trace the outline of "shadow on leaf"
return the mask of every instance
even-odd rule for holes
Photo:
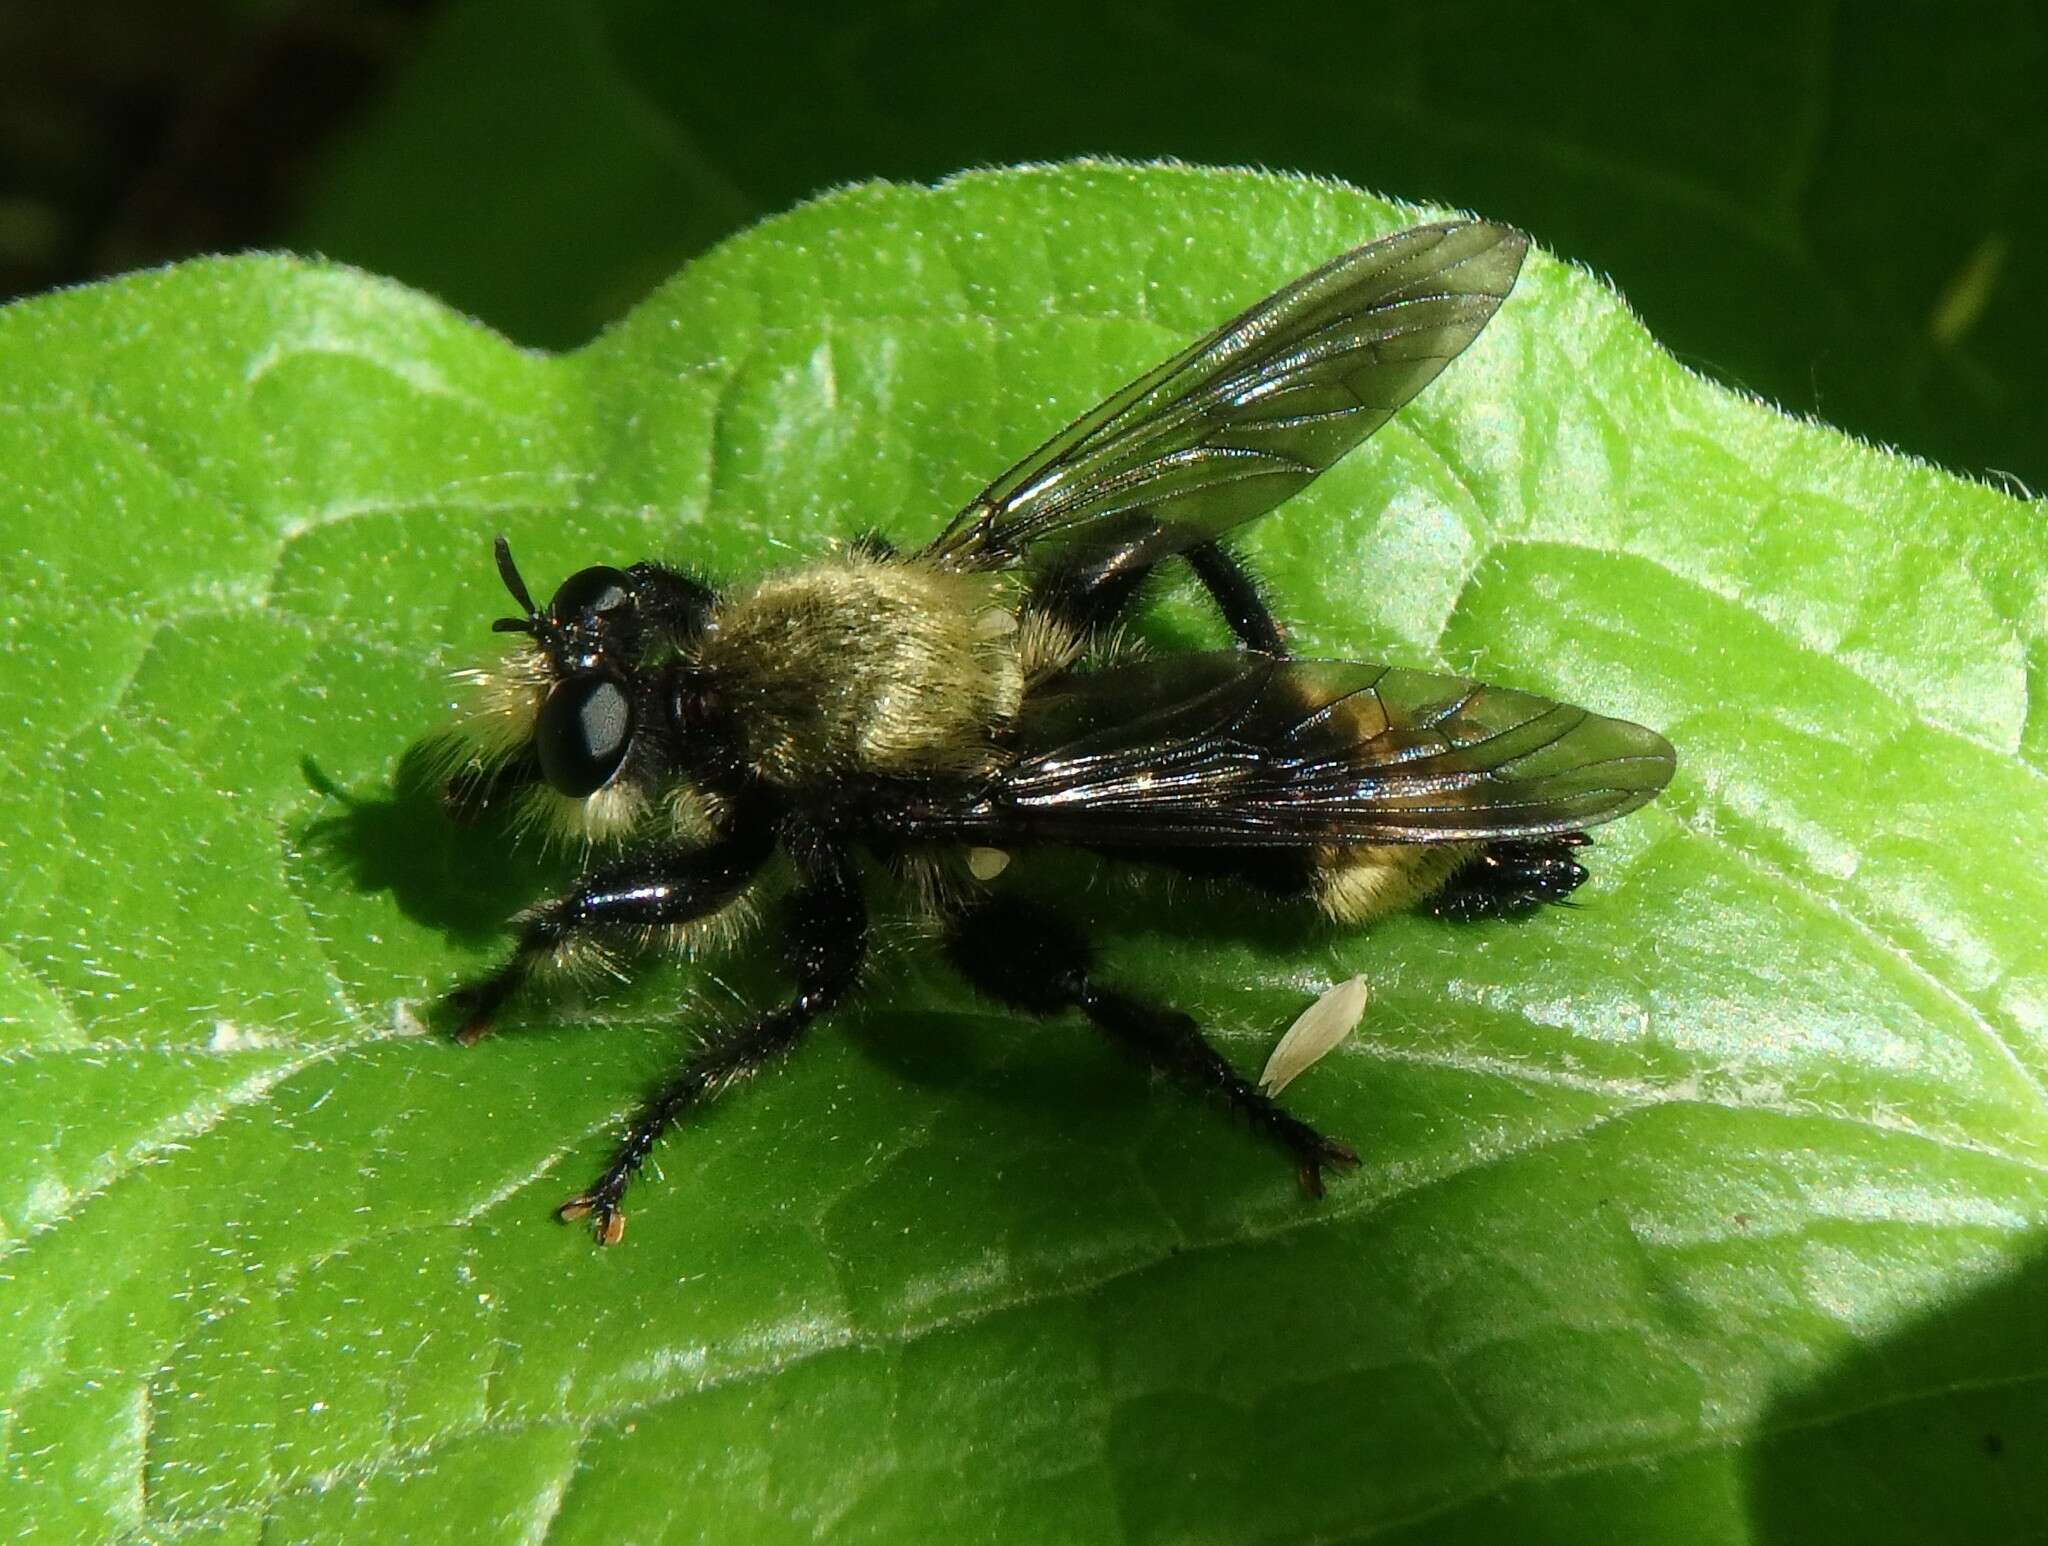
[[[2038,1244],[2025,1265],[1863,1347],[1777,1400],[1761,1424],[1747,1483],[1756,1541],[1781,1546],[1840,1540],[1871,1546],[2035,1541],[2048,1538],[2048,1311],[2048,1244]]]
[[[431,742],[419,742],[400,759],[388,793],[364,797],[340,789],[310,760],[301,765],[308,783],[318,794],[343,806],[340,814],[312,821],[302,836],[308,850],[343,873],[357,891],[388,893],[407,918],[445,932],[455,943],[470,947],[503,938],[509,916],[544,894],[558,878],[559,866],[544,862],[535,844],[513,844],[502,815],[494,814],[470,825],[452,819],[443,798],[439,759]]]

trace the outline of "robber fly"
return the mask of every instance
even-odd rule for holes
[[[528,911],[507,964],[454,996],[469,1043],[527,983],[648,946],[690,952],[729,941],[764,912],[777,917],[790,997],[712,1035],[640,1112],[600,1177],[558,1210],[612,1244],[623,1234],[622,1193],[661,1135],[687,1113],[797,1045],[810,1023],[854,993],[868,949],[867,869],[890,873],[923,902],[955,967],[986,997],[1033,1016],[1077,1011],[1128,1054],[1237,1111],[1291,1159],[1307,1192],[1320,1196],[1324,1167],[1355,1167],[1356,1153],[1290,1115],[1219,1056],[1190,1017],[1103,982],[1077,928],[1002,885],[1011,858],[1053,844],[1239,884],[1354,925],[1415,904],[1459,919],[1514,914],[1566,898],[1587,875],[1574,856],[1587,828],[1637,809],[1667,784],[1674,751],[1653,731],[1518,691],[1387,665],[1295,658],[1246,566],[1218,540],[1285,501],[1379,427],[1477,336],[1514,285],[1528,241],[1509,227],[1465,219],[1410,228],[1353,250],[1280,290],[1108,398],[983,490],[927,547],[906,554],[870,537],[810,566],[723,588],[657,562],[581,569],[536,607],[501,536],[496,565],[521,614],[493,626],[521,637],[501,663],[481,672],[448,797],[460,814],[505,801],[614,852],[563,895]],[[1159,564],[1186,563],[1237,639],[1225,652],[1138,654],[1117,641]]]

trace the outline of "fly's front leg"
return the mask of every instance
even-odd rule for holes
[[[959,920],[948,946],[954,964],[980,990],[1000,1002],[1040,1016],[1078,1008],[1124,1052],[1188,1088],[1212,1096],[1247,1119],[1253,1129],[1281,1147],[1293,1159],[1303,1190],[1312,1196],[1323,1196],[1323,1166],[1350,1169],[1358,1165],[1357,1153],[1292,1116],[1246,1078],[1206,1041],[1194,1019],[1180,1012],[1145,1003],[1098,984],[1092,974],[1092,949],[1075,929],[1050,913],[1014,901],[989,904]]]
[[[866,951],[866,913],[851,856],[843,849],[822,847],[795,853],[801,882],[787,903],[782,954],[796,989],[789,1001],[710,1039],[637,1115],[603,1173],[589,1189],[567,1200],[557,1212],[565,1221],[588,1219],[599,1243],[614,1244],[623,1236],[625,1217],[619,1206],[623,1193],[661,1136],[686,1114],[793,1049],[813,1020],[842,1001],[857,979]]]
[[[539,970],[566,965],[581,942],[614,930],[642,930],[686,923],[710,915],[737,898],[772,849],[773,832],[765,826],[700,849],[666,851],[601,867],[583,878],[570,892],[529,911],[512,956],[492,975],[451,994],[451,1002],[465,1014],[455,1039],[469,1045],[489,1032],[501,1007]]]

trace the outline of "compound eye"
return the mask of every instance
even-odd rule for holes
[[[554,595],[549,611],[558,623],[569,624],[586,615],[610,612],[626,604],[630,599],[629,580],[625,573],[615,568],[596,566],[578,571],[563,582]]]
[[[633,733],[632,705],[622,686],[614,678],[593,672],[567,677],[551,690],[542,706],[536,726],[536,750],[544,777],[556,792],[578,799],[595,793],[612,781],[623,761]]]

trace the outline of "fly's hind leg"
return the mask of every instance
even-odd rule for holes
[[[1211,541],[1188,548],[1184,554],[1198,579],[1209,592],[1232,631],[1245,647],[1281,659],[1290,655],[1283,628],[1273,616],[1257,580],[1239,558],[1218,542]]]
[[[625,1190],[663,1134],[691,1111],[709,1102],[749,1075],[792,1051],[814,1019],[840,1002],[856,981],[866,953],[866,913],[852,861],[842,850],[823,849],[797,854],[800,883],[787,902],[782,952],[796,991],[785,1003],[710,1039],[637,1114],[604,1170],[590,1188],[563,1203],[557,1213],[564,1221],[588,1220],[599,1243],[614,1244],[623,1236],[625,1219],[619,1205]]]
[[[1195,1020],[1183,1013],[1143,1002],[1096,983],[1092,970],[1093,951],[1077,930],[1051,913],[1017,902],[999,900],[969,913],[957,922],[947,947],[952,962],[977,989],[998,1002],[1039,1016],[1077,1009],[1126,1054],[1191,1090],[1212,1097],[1244,1117],[1255,1131],[1283,1149],[1294,1161],[1303,1190],[1313,1197],[1323,1196],[1323,1168],[1352,1169],[1359,1163],[1356,1153],[1289,1114],[1242,1075],[1205,1040]]]
[[[1290,654],[1284,631],[1273,615],[1252,572],[1228,548],[1213,540],[1179,548],[1169,532],[1152,524],[1149,515],[1140,512],[1132,518],[1132,528],[1067,556],[1044,572],[1034,584],[1024,609],[1047,613],[1080,636],[1105,633],[1137,602],[1158,563],[1177,552],[1186,561],[1242,647],[1283,659]]]

